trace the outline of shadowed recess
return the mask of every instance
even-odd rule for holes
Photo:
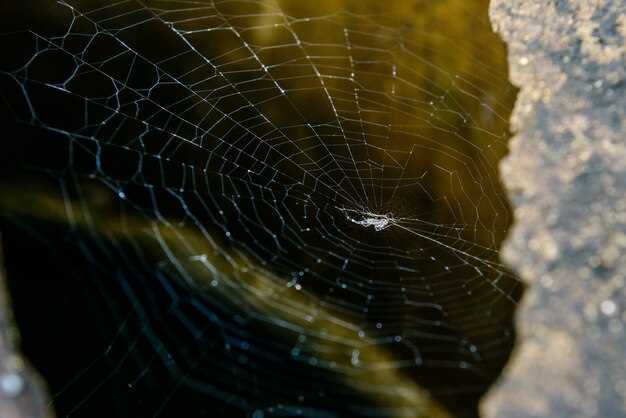
[[[512,219],[496,165],[507,150],[509,116],[517,91],[508,83],[505,48],[487,23],[487,1],[216,1],[132,0],[119,2],[73,1],[38,7],[13,6],[11,24],[1,40],[8,50],[0,65],[3,113],[12,134],[1,151],[10,157],[2,169],[1,204],[8,275],[26,352],[50,384],[58,416],[179,416],[182,408],[192,416],[421,417],[476,417],[478,401],[501,371],[513,345],[512,315],[524,287],[500,262],[498,251]]]

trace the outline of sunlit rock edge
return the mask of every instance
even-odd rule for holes
[[[521,88],[512,119],[512,128],[516,133],[510,144],[510,155],[501,162],[501,172],[514,208],[515,222],[503,249],[503,257],[530,286],[517,312],[518,345],[507,368],[481,406],[485,417],[626,417],[626,292],[624,284],[626,272],[626,116],[625,78],[626,0],[492,0],[489,14],[494,28],[508,44],[511,81]]]

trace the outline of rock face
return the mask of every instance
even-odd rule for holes
[[[532,417],[626,417],[626,47],[626,0],[492,0],[490,12],[493,25],[508,44],[511,79],[521,89],[512,120],[515,136],[511,143],[511,154],[502,162],[501,171],[515,210],[515,225],[503,249],[504,258],[530,286],[518,311],[518,347],[505,373],[483,405],[484,416],[501,418]]]
[[[0,418],[53,418],[54,414],[49,408],[49,397],[39,376],[18,351],[18,336],[13,320],[12,313],[10,309],[11,305],[5,285],[4,269],[2,257],[2,251],[0,251]]]

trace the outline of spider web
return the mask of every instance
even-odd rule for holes
[[[141,416],[162,416],[178,392],[195,391],[253,416],[397,416],[413,414],[401,396],[376,380],[386,369],[411,378],[460,416],[472,415],[476,400],[499,373],[512,345],[511,315],[522,286],[498,261],[498,248],[511,219],[497,176],[497,160],[505,153],[510,105],[506,74],[479,59],[480,43],[453,41],[435,30],[421,30],[400,16],[353,2],[341,7],[251,0],[239,1],[129,0],[111,3],[59,2],[55,10],[55,30],[5,34],[5,39],[28,38],[27,45],[3,64],[5,97],[15,118],[48,134],[30,165],[58,183],[69,229],[66,239],[92,267],[91,275],[116,324],[98,358],[54,392],[56,406],[65,415],[80,415],[105,383],[122,374],[131,388],[152,381],[149,392],[164,395],[143,399]],[[329,375],[340,375],[344,384],[376,398],[384,397],[383,407],[367,406],[344,389],[327,390]],[[89,189],[102,184],[115,203],[104,214]],[[197,416],[213,416],[210,410],[198,410]],[[462,63],[459,68],[448,69],[451,60]]]

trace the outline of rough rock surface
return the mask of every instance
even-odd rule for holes
[[[11,305],[5,285],[4,271],[2,260],[2,253],[0,250],[0,418],[53,418],[53,414],[49,407],[49,397],[39,376],[18,351],[18,337],[10,309]]]
[[[501,418],[532,417],[626,417],[626,47],[626,0],[492,0],[490,12],[493,25],[508,44],[511,78],[521,89],[512,120],[515,136],[511,143],[511,154],[501,163],[502,174],[515,210],[515,225],[503,249],[504,258],[530,286],[518,311],[519,344],[507,370],[483,405],[484,416]]]

